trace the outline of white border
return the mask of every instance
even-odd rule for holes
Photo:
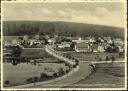
[[[21,0],[13,1],[15,0],[7,1],[6,0],[4,1],[0,0],[3,2],[123,2],[127,0]]]
[[[1,1],[1,90],[127,90],[127,14],[126,16],[127,12],[126,14],[127,10],[127,0],[28,0],[30,1],[24,0],[20,0],[18,1]],[[23,89],[18,88],[14,89],[16,88],[12,89],[14,88],[3,88],[3,71],[2,73],[3,69],[3,60],[2,62],[3,58],[3,54],[2,52],[3,44],[2,46],[3,42],[3,36],[2,38],[3,34],[3,30],[2,30],[3,28],[2,23],[3,25],[2,20],[3,22],[2,15],[2,9],[3,3],[25,3],[23,2],[28,3],[35,3],[39,2],[44,3],[49,3],[60,2],[58,3],[62,2],[60,3],[66,2],[68,3],[73,2],[77,3],[78,2],[124,2],[125,4],[124,8],[125,6],[124,14],[125,14],[124,16],[126,20],[125,23],[124,27],[125,29],[125,88],[21,88]]]

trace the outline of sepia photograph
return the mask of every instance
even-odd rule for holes
[[[127,48],[126,11],[126,2],[76,2],[15,2],[5,2],[3,1],[1,5],[2,10],[1,13],[2,14],[1,21],[1,71],[1,87],[6,90],[13,89],[18,89],[22,90],[29,89],[59,89],[87,89],[85,90],[94,89],[117,89],[126,89],[127,71],[127,56],[126,58]]]

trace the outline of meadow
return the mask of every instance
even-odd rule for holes
[[[45,49],[43,48],[39,49],[35,48],[36,49],[33,48],[29,49],[25,48],[27,49],[23,49],[21,55],[21,57],[30,57],[28,58],[34,57],[38,58],[42,57],[51,58],[55,58],[53,57],[46,52],[45,53]]]
[[[80,61],[91,61],[89,62],[95,61],[105,61],[107,55],[108,56],[112,56],[112,55],[116,57],[116,60],[124,60],[124,58],[119,58],[119,54],[117,53],[78,53],[74,51],[75,52],[66,52],[65,55],[69,55],[75,58],[76,59],[78,59]],[[98,57],[102,59],[100,60],[98,58]]]
[[[96,69],[91,73],[93,74],[91,74],[87,77],[86,77],[80,81],[76,83],[71,86],[67,86],[64,88],[73,88],[71,87],[76,88],[76,87],[79,88],[123,88],[125,83],[125,77],[124,79],[125,73],[125,68],[124,63],[115,63],[111,64],[98,64],[96,65]]]
[[[8,81],[11,83],[9,85],[5,84],[3,85],[6,86],[14,86],[23,84],[27,84],[26,81],[26,79],[34,77],[40,77],[41,72],[42,73],[45,73],[50,76],[54,76],[53,75],[56,71],[57,73],[59,69],[62,68],[63,68],[64,71],[70,68],[67,66],[66,67],[64,63],[59,64],[55,63],[40,63],[37,65],[36,66],[31,64],[23,63],[19,64],[15,66],[11,65],[13,64],[8,63],[4,63],[3,66],[4,70],[3,68],[3,75],[4,79],[3,77],[3,82]]]

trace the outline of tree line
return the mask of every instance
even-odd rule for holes
[[[80,23],[66,22],[58,21],[54,22],[42,21],[3,21],[3,34],[6,36],[16,36],[29,35],[33,35],[37,34],[39,35],[43,35],[47,34],[52,36],[53,35],[70,36],[72,37],[73,35],[74,37],[79,36],[83,37],[90,36],[98,37],[101,36],[106,37],[110,36],[111,37],[124,38],[124,29],[122,28],[106,26],[101,25],[87,24]]]

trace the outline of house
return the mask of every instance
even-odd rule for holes
[[[124,45],[124,41],[118,38],[117,38],[113,40],[115,44],[116,46],[116,44],[119,45]]]
[[[27,44],[31,46],[34,45],[41,45],[45,43],[45,41],[43,39],[42,41],[40,40],[31,39],[27,41]]]
[[[50,39],[50,36],[49,35],[45,35],[44,37],[46,40]]]
[[[71,48],[71,42],[62,42],[61,44],[57,44],[57,49],[60,50],[70,50]]]
[[[101,41],[99,42],[103,42],[102,43],[106,41],[101,37],[100,37],[97,39]]]
[[[122,46],[118,46],[119,50],[119,52],[124,52],[124,47]]]
[[[84,42],[80,43],[76,43],[75,47],[75,51],[78,52],[89,52],[89,44]]]
[[[35,35],[34,38],[37,40],[39,40],[40,36],[39,35]]]
[[[105,42],[100,45],[104,46],[105,51],[109,46],[110,48],[110,44],[107,43],[107,42]]]
[[[29,36],[28,35],[24,35],[23,38],[23,40],[28,40],[29,38]]]
[[[98,45],[97,44],[93,44],[92,47],[92,52],[98,52]]]
[[[28,42],[28,44],[32,45],[30,46],[34,45],[35,39],[30,39]]]
[[[17,45],[15,44],[20,44],[21,40],[19,39],[13,39],[11,42],[11,44]]]
[[[97,41],[96,40],[94,37],[90,37],[89,40],[89,42],[93,43]]]
[[[35,40],[34,44],[40,44],[43,43],[39,40]]]
[[[48,39],[48,41],[49,44],[53,44],[57,41],[56,40],[55,38],[52,38]]]
[[[113,43],[113,39],[110,37],[104,37],[104,40],[108,42],[106,43],[112,44]]]
[[[61,44],[57,44],[57,47],[60,48],[67,48],[65,47],[70,48],[71,42],[62,42]]]
[[[105,45],[101,44],[99,44],[98,47],[98,52],[105,52]]]

